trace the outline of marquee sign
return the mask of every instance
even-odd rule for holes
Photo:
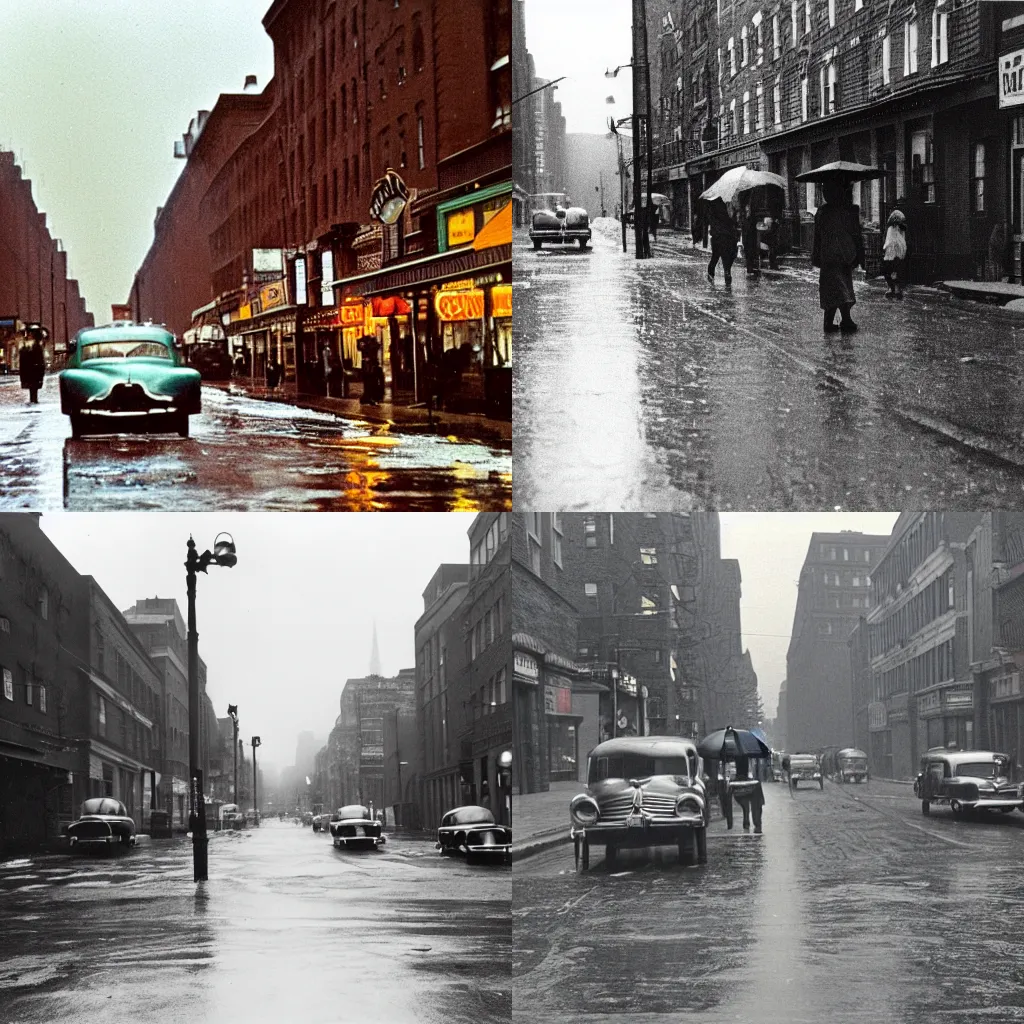
[[[999,108],[1024,104],[1024,50],[1018,50],[998,57]]]
[[[444,322],[482,319],[484,313],[484,294],[482,290],[467,290],[458,292],[438,291],[435,296],[435,310],[439,318]]]
[[[371,193],[370,216],[385,224],[392,225],[398,221],[405,207],[409,197],[409,191],[403,180],[390,166],[384,176],[377,180]]]

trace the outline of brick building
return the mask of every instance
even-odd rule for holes
[[[878,773],[889,778],[909,778],[915,774],[918,757],[929,747],[954,743],[968,750],[975,742],[974,679],[971,666],[969,617],[974,590],[968,587],[967,541],[981,520],[981,513],[927,512],[902,512],[871,576],[871,609],[868,615],[873,701],[869,707],[870,755]]]
[[[926,283],[942,277],[996,277],[1007,271],[1020,281],[1021,209],[1010,182],[1015,180],[1017,153],[1024,152],[1024,124],[999,97],[998,59],[1024,50],[1024,30],[1011,3],[937,0],[880,4],[864,0],[795,0],[767,3],[756,0],[704,0],[672,6],[673,27],[662,39],[662,60],[670,59],[677,78],[663,76],[659,101],[665,117],[655,176],[677,203],[689,202],[689,212],[677,211],[681,222],[687,221],[701,192],[727,169],[744,164],[782,174],[790,187],[774,212],[783,216],[783,243],[809,250],[819,189],[796,181],[797,173],[832,160],[847,159],[883,168],[881,179],[855,186],[854,200],[861,208],[870,272],[877,272],[883,227],[896,201],[907,214],[914,243],[913,278]],[[648,28],[658,28],[660,14],[649,5]]]
[[[52,236],[48,228],[46,214],[37,209],[30,179],[24,178],[12,152],[0,150],[0,360],[11,372],[18,367],[19,329],[23,323],[38,322],[48,329],[49,337],[44,343],[46,362],[53,369],[61,368],[66,355],[68,339],[80,329],[94,324],[92,314],[87,312],[77,280],[68,277],[68,257],[60,239]]]
[[[242,101],[258,121],[222,153],[218,147],[181,208],[182,224],[164,229],[176,237],[208,240],[201,273],[208,280],[202,302],[194,303],[193,329],[225,322],[232,349],[246,357],[249,373],[260,376],[272,355],[305,393],[359,394],[360,338],[376,338],[392,401],[423,400],[441,379],[446,407],[511,416],[511,237],[502,217],[483,230],[511,200],[511,0],[436,4],[421,0],[396,5],[274,0],[262,21],[275,46],[275,77],[260,96],[221,97],[217,107]],[[408,201],[393,224],[370,212],[377,185],[389,170]],[[169,237],[166,244],[158,237],[148,259],[163,266],[160,279],[187,256]],[[277,267],[254,265],[254,248]],[[137,307],[147,316],[151,302]]]
[[[872,573],[890,538],[847,531],[833,534],[813,533],[800,575],[792,635],[787,655],[787,703],[785,733],[789,751],[816,750],[826,746],[850,746],[854,736],[854,714],[849,637],[872,603]]]

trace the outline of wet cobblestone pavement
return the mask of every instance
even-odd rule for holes
[[[734,269],[732,291],[706,280],[706,262],[681,235],[659,236],[652,259],[638,262],[620,250],[617,222],[598,220],[591,251],[555,247],[533,252],[525,235],[516,235],[514,251],[514,326],[518,352],[514,383],[514,496],[527,507],[574,509],[675,510],[709,507],[740,510],[931,507],[956,508],[1017,501],[1024,496],[1023,322],[979,304],[959,303],[932,289],[913,289],[904,302],[887,301],[877,285],[859,281],[854,315],[862,329],[853,336],[823,334],[814,270],[796,267],[748,281],[741,262]]]

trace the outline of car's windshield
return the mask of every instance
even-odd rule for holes
[[[799,756],[793,755],[790,760],[791,767],[799,767],[803,768],[810,767],[818,767],[818,761],[815,756]]]
[[[479,807],[467,807],[452,812],[449,824],[475,824],[494,823],[494,817],[491,811],[485,808]]]
[[[964,763],[956,766],[954,774],[961,777],[991,778],[1006,774],[1006,764],[1001,761],[985,761]]]
[[[842,763],[848,766],[866,766],[866,757],[852,756],[847,756],[840,759]]]
[[[109,798],[93,798],[84,802],[82,811],[83,815],[94,815],[98,814],[117,815],[120,813],[120,806],[117,801]]]
[[[82,361],[101,359],[126,358],[155,358],[168,360],[172,358],[170,349],[165,345],[158,342],[130,340],[111,342],[102,342],[87,344],[82,347],[81,356]]]
[[[689,763],[685,755],[674,757],[653,757],[637,754],[625,754],[606,757],[591,758],[589,768],[589,779],[591,783],[610,778],[645,778],[655,775],[690,776]]]

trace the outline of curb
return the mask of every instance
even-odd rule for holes
[[[520,860],[540,853],[560,845],[567,844],[572,841],[567,828],[555,834],[542,835],[536,839],[528,841],[517,847],[512,847],[511,856],[512,861]]]

